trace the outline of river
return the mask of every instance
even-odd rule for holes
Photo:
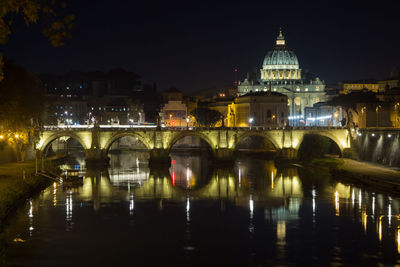
[[[232,169],[211,168],[202,154],[172,154],[172,167],[168,170],[149,170],[146,163],[146,155],[141,152],[126,152],[112,155],[109,170],[81,170],[85,178],[82,186],[75,188],[65,188],[60,184],[54,183],[37,196],[27,201],[26,206],[20,209],[10,222],[3,237],[6,241],[5,260],[9,266],[228,266],[315,265],[360,265],[399,264],[400,243],[399,206],[398,199],[372,189],[335,180],[324,172],[296,167],[279,167],[272,161],[249,158],[239,158]]]

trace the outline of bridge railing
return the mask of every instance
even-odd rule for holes
[[[162,126],[161,129],[171,131],[205,131],[226,129],[235,130],[259,131],[272,130],[324,130],[345,129],[345,127],[341,127],[333,126],[335,127],[323,126],[296,126],[274,127],[261,126],[241,127],[183,127],[174,127]],[[100,129],[108,130],[112,129],[119,130],[154,130],[158,127],[155,125],[99,125]],[[56,131],[75,130],[81,130],[90,129],[94,128],[94,125],[48,125],[44,126],[44,130]]]

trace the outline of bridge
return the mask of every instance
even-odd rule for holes
[[[110,126],[112,125],[82,126],[45,126],[36,148],[41,157],[51,143],[55,140],[61,137],[66,137],[73,138],[81,144],[86,153],[86,160],[88,164],[103,162],[107,162],[107,153],[113,143],[120,138],[127,136],[131,136],[140,140],[149,151],[150,155],[149,164],[158,165],[169,164],[169,154],[172,147],[177,141],[187,136],[197,136],[206,142],[210,147],[215,161],[227,162],[232,161],[234,151],[238,143],[251,136],[260,136],[272,143],[277,158],[290,160],[297,158],[297,153],[305,135],[310,134],[315,134],[327,137],[333,141],[339,147],[342,156],[349,152],[351,147],[350,143],[350,135],[347,129],[339,127],[295,127],[277,128],[255,127],[229,127],[207,128],[197,127],[193,128],[185,127],[164,128],[153,126],[134,126],[126,125]]]

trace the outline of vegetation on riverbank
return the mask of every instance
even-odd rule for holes
[[[18,205],[24,202],[26,198],[37,192],[45,186],[47,181],[43,178],[39,176],[34,176],[35,168],[34,162],[26,162],[22,163],[9,163],[0,165],[0,231],[3,224],[3,220],[9,215],[11,211],[16,209]]]

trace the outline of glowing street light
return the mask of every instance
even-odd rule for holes
[[[254,120],[254,118],[252,117],[250,117],[249,120],[248,119],[250,126],[250,130],[251,128],[252,124]]]
[[[5,137],[2,135],[0,135],[0,139],[3,139]]]
[[[19,139],[17,138],[19,138],[19,135],[17,134],[15,134],[15,138]]]

